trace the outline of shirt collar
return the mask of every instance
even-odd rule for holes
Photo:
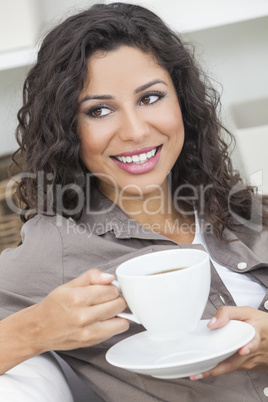
[[[166,237],[154,232],[139,224],[134,220],[130,218],[116,205],[110,200],[102,194],[96,186],[90,186],[89,203],[84,208],[82,215],[79,220],[76,221],[77,225],[82,224],[86,226],[90,232],[99,236],[103,235],[113,230],[115,237],[123,239],[132,238],[163,240],[167,240]]]

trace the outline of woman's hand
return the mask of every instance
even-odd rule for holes
[[[254,339],[244,346],[236,353],[224,361],[220,363],[213,369],[203,373],[195,375],[190,377],[191,380],[195,380],[212,376],[216,376],[229,373],[236,370],[268,371],[268,313],[257,310],[250,307],[228,307],[224,306],[219,309],[214,317],[210,321],[208,325],[209,328],[214,329],[220,328],[227,324],[229,320],[238,320],[246,322],[250,324],[254,327],[256,332]]]
[[[0,374],[6,371],[25,360],[34,356],[50,350],[67,350],[91,346],[127,330],[129,326],[128,321],[115,316],[126,308],[126,301],[119,296],[118,289],[110,283],[114,280],[114,275],[106,274],[94,269],[86,272],[79,277],[55,289],[39,303],[18,312],[0,321]]]
[[[126,331],[129,326],[128,321],[115,316],[126,308],[126,302],[119,294],[118,289],[110,283],[114,280],[114,275],[104,274],[94,269],[84,273],[84,274],[68,283],[57,288],[38,304],[33,307],[32,313],[36,330],[35,335],[37,342],[37,346],[41,348],[41,352],[49,350],[65,350],[90,346],[97,344],[111,337],[116,334]]]

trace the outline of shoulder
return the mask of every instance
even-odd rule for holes
[[[23,225],[21,233],[22,238],[23,242],[25,238],[30,235],[32,236],[34,235],[38,238],[42,237],[42,240],[50,242],[55,241],[64,241],[64,237],[68,236],[74,232],[73,228],[77,227],[77,223],[71,218],[68,219],[60,215],[57,214],[53,216],[37,215],[33,218],[28,221]]]
[[[21,232],[21,244],[14,248],[10,248],[3,251],[0,257],[1,276],[3,277],[4,272],[11,278],[12,274],[16,278],[22,275],[26,276],[31,275],[31,280],[43,278],[44,282],[46,282],[45,276],[48,276],[49,272],[53,273],[58,280],[59,283],[62,283],[62,253],[63,253],[61,236],[54,222],[55,218],[37,215],[23,225]]]
[[[57,216],[49,216],[37,215],[25,223],[22,227],[21,234],[22,242],[28,241],[29,238],[31,238],[31,242],[39,242],[42,238],[42,245],[45,242],[51,242],[56,241],[60,239],[60,234],[59,230],[57,226]]]
[[[252,251],[261,258],[268,261],[268,227],[261,224],[252,228],[248,228],[246,227],[242,228],[235,233],[239,240],[240,240]]]
[[[7,314],[6,305],[9,311],[14,311],[37,302],[44,297],[56,287],[64,283],[63,254],[62,240],[54,220],[48,217],[36,216],[23,225],[21,233],[21,244],[17,247],[4,250],[0,257],[0,294],[1,306],[0,310],[2,317]]]

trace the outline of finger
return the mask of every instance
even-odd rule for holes
[[[114,286],[110,285],[94,285],[89,288],[93,290],[90,294],[90,299],[92,300],[89,300],[91,305],[95,305],[105,303],[116,299],[119,297],[119,293],[118,289]]]
[[[90,315],[92,320],[97,321],[102,321],[113,318],[118,314],[124,311],[127,307],[125,299],[122,297],[118,297],[117,299],[101,304],[96,305],[91,307]]]
[[[97,284],[101,284],[106,285],[104,284],[109,284],[115,279],[113,275],[106,273],[104,273],[96,269],[92,269],[83,273],[83,274],[67,283],[67,284],[63,286],[74,287],[79,287]]]
[[[245,345],[241,348],[240,349],[238,352],[241,356],[249,355],[252,352],[253,346],[252,342],[248,343],[247,345]]]
[[[212,329],[220,328],[227,324],[230,320],[233,320],[248,321],[251,316],[253,316],[254,309],[248,307],[226,306],[222,306],[224,307],[220,307],[215,315],[210,321],[207,326]]]
[[[115,335],[122,333],[128,330],[129,328],[129,321],[125,319],[118,317],[107,320],[98,322],[95,327],[96,335],[101,341],[103,341],[110,338]]]
[[[73,324],[78,327],[84,327],[88,325],[91,325],[96,322],[103,321],[113,318],[118,314],[122,312],[126,307],[126,303],[122,296],[117,298],[117,299],[101,304],[96,305],[79,309],[73,316],[74,323]]]
[[[86,347],[101,343],[110,338],[116,335],[124,332],[129,329],[129,324],[128,320],[121,318],[113,318],[104,321],[100,321],[90,325],[84,327],[80,332],[78,338],[76,342],[72,347],[73,348],[82,347]]]
[[[243,356],[251,354],[256,352],[260,347],[261,343],[261,339],[260,332],[256,331],[255,333],[255,337],[247,344],[245,345],[238,351],[239,355]]]
[[[213,376],[217,376],[230,373],[231,372],[237,369],[243,365],[243,364],[247,359],[246,357],[238,355],[238,353],[237,353],[232,356],[224,361],[218,364],[217,366],[210,370],[196,375],[190,376],[191,381],[192,380],[197,380],[202,379]]]
[[[92,286],[79,287],[73,288],[72,291],[70,304],[74,307],[79,307],[95,305],[104,303],[115,299],[119,297],[119,292],[117,288],[111,285],[90,285]]]
[[[128,330],[130,325],[128,320],[123,318],[116,317],[114,318],[103,321],[98,322],[96,326],[96,334],[100,337],[98,338],[103,338],[107,339],[114,335],[122,333]],[[109,335],[107,338],[107,333],[109,333]]]
[[[98,325],[100,329],[101,333],[106,334],[107,330],[112,334],[111,336],[121,333],[122,333],[128,330],[130,325],[128,320],[123,318],[117,317],[111,319],[99,322]]]
[[[88,325],[81,328],[70,336],[63,342],[53,343],[53,350],[67,350],[96,345],[116,335],[126,331],[129,327],[129,323],[128,320],[120,318],[113,318],[103,321],[99,321]],[[52,350],[51,348],[46,350]]]

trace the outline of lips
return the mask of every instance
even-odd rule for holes
[[[162,144],[161,146],[146,148],[125,153],[111,157],[115,164],[121,169],[129,173],[134,174],[140,174],[147,173],[154,169],[157,165],[159,161],[162,148]]]
[[[123,154],[116,156],[114,156],[114,158],[123,163],[134,163],[139,164],[147,162],[150,159],[155,156],[155,155],[157,151],[157,147],[154,148],[148,151],[144,150],[139,152],[135,151],[135,154],[132,155],[128,153],[129,154]]]

